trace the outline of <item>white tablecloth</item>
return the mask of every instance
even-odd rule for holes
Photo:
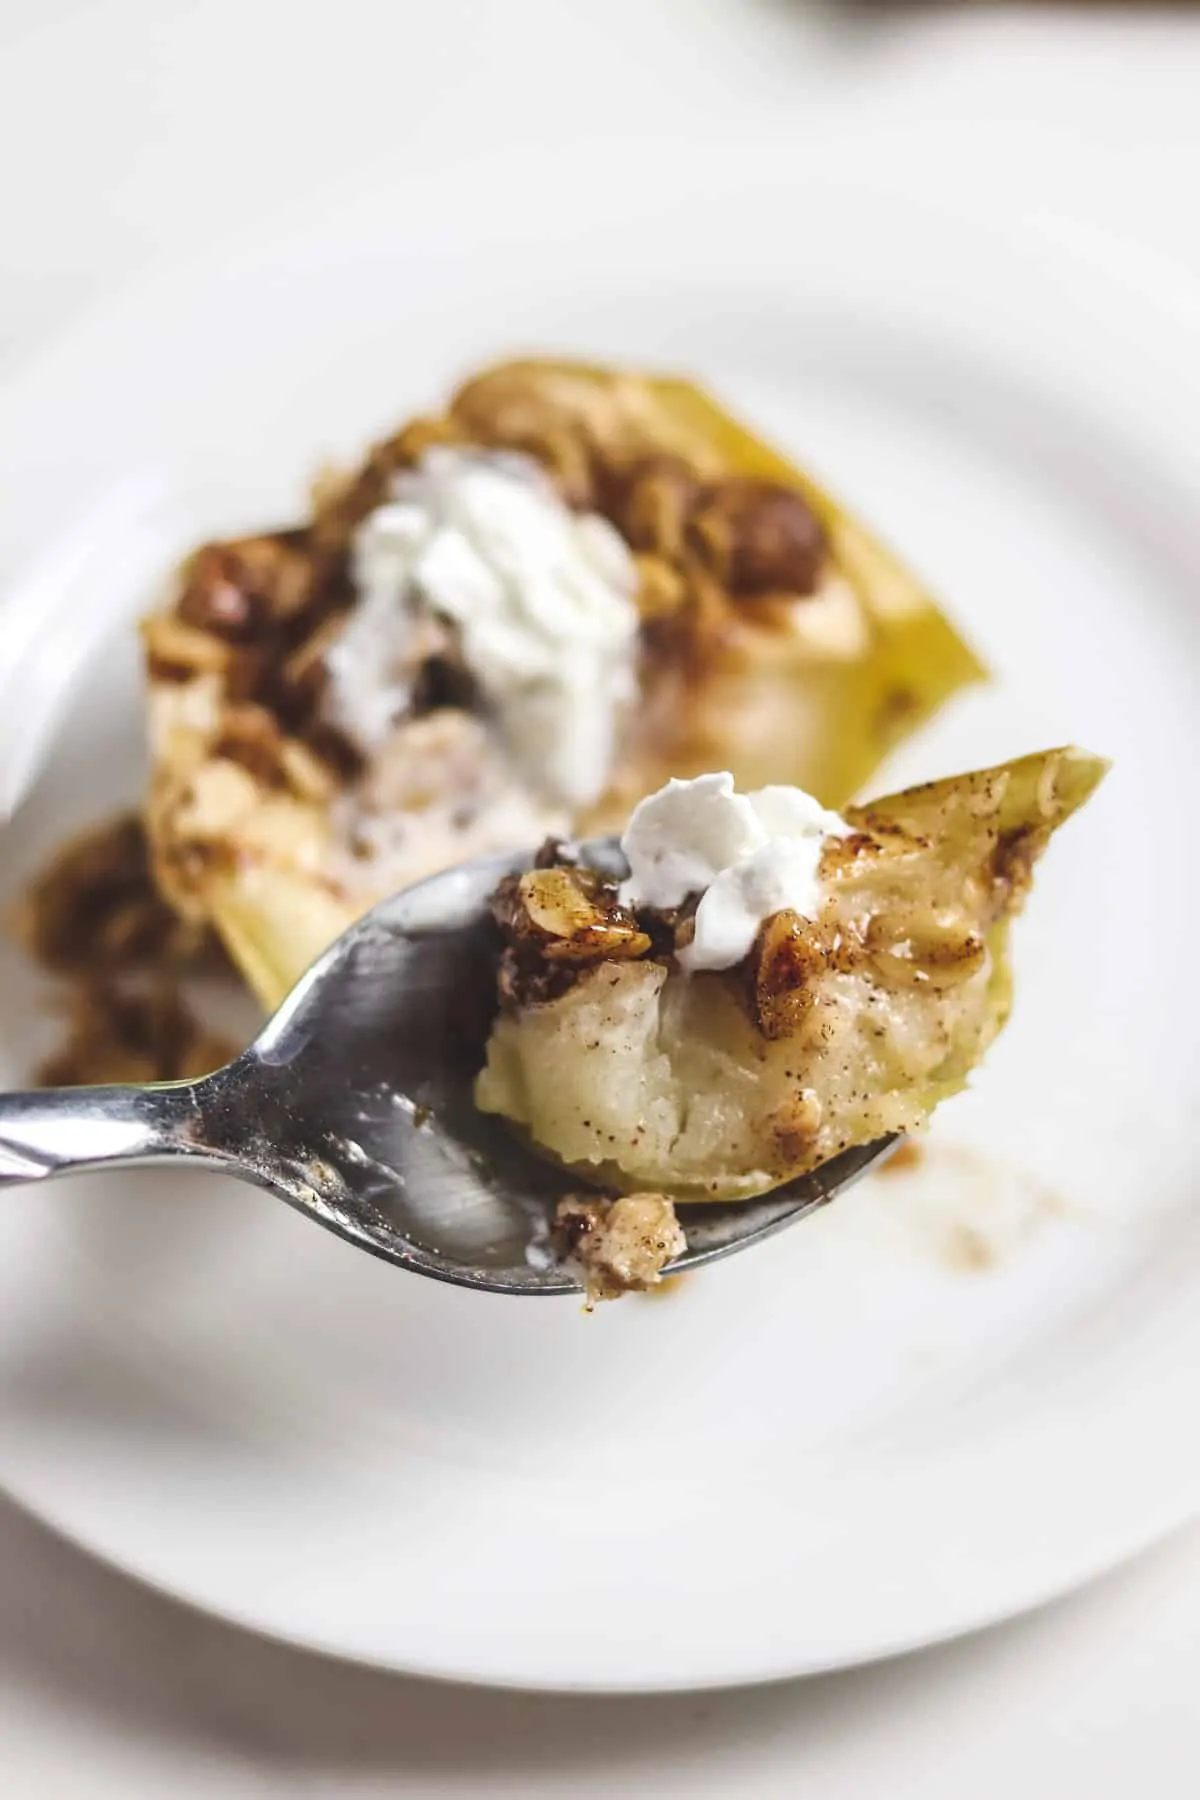
[[[805,3],[798,0],[353,0],[307,9],[291,0],[4,0],[0,7],[1,373],[140,267],[366,170],[429,168],[442,145],[485,147],[498,136],[594,137],[629,129],[678,148],[689,136],[799,130],[815,96],[843,91],[964,134],[988,124],[1011,131],[1015,180],[1030,137],[1054,146],[1037,179],[1067,207],[1200,269],[1200,8]],[[499,1795],[816,1796],[821,1800],[1075,1800],[1191,1800],[1200,1789],[1200,1529],[1180,1537],[1077,1598],[963,1643],[849,1675],[728,1696],[576,1701],[444,1689],[338,1666],[243,1636],[124,1582],[0,1502],[0,1789],[9,1795],[94,1797]]]

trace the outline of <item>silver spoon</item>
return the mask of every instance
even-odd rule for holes
[[[227,1066],[196,1082],[59,1089],[0,1095],[0,1188],[67,1173],[143,1163],[187,1162],[264,1187],[340,1237],[403,1268],[471,1288],[518,1294],[574,1294],[581,1284],[547,1252],[555,1204],[580,1180],[533,1157],[499,1120],[476,1111],[471,1090],[495,1007],[496,932],[487,904],[501,876],[531,866],[527,855],[487,859],[441,873],[380,904],[336,941],[310,969],[252,1045]],[[892,1147],[891,1139],[846,1152],[814,1173],[753,1202],[680,1208],[689,1247],[667,1272],[692,1269],[764,1239],[830,1201]],[[584,845],[584,861],[620,869],[615,839]]]

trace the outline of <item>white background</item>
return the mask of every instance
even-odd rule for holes
[[[173,257],[363,174],[434,177],[439,159],[515,138],[545,143],[548,168],[563,138],[638,139],[648,180],[664,180],[690,142],[772,132],[784,156],[821,100],[871,107],[889,130],[943,130],[951,155],[988,129],[1011,141],[1013,190],[1138,244],[1137,256],[1184,260],[1200,279],[1200,8],[821,4],[792,0],[345,0],[332,7],[259,0],[0,0],[0,375],[151,260]],[[0,1746],[5,1794],[106,1796],[610,1795],[769,1796],[905,1800],[1075,1800],[1190,1800],[1200,1789],[1200,1532],[1182,1537],[1076,1599],[968,1642],[854,1674],[749,1693],[636,1701],[577,1701],[469,1693],[347,1669],[238,1635],[122,1582],[0,1503]]]

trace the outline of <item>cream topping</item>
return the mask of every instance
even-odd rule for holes
[[[437,446],[395,480],[391,498],[358,527],[352,567],[360,598],[328,660],[331,716],[369,758],[378,752],[409,708],[422,660],[439,631],[456,647],[477,686],[516,772],[547,799],[576,809],[598,799],[610,778],[620,714],[635,696],[637,569],[620,535],[600,515],[572,513],[534,460],[512,453]]]
[[[623,902],[665,910],[679,907],[691,896],[699,895],[692,941],[678,953],[681,967],[690,972],[729,969],[748,954],[762,925],[776,913],[788,909],[811,919],[820,911],[823,895],[819,869],[826,838],[847,836],[852,828],[801,789],[777,784],[746,794],[737,793],[730,773],[714,773],[686,781],[673,780],[634,809],[621,843],[631,871],[620,892]]]

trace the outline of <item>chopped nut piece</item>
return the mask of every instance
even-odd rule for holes
[[[427,450],[441,446],[457,444],[462,441],[462,432],[456,421],[446,415],[433,415],[423,414],[409,421],[390,442],[390,452],[396,468],[411,466],[420,460]]]
[[[283,784],[301,799],[323,804],[332,802],[339,786],[327,765],[306,743],[297,739],[285,738],[279,748],[279,766]]]
[[[213,755],[235,763],[264,785],[280,788],[284,780],[281,759],[282,736],[277,720],[265,707],[251,703],[227,706],[222,718],[221,729],[213,744]]]
[[[534,457],[550,471],[569,505],[588,510],[595,504],[596,483],[592,457],[601,449],[603,432],[596,429],[596,421],[566,413],[535,385],[531,386],[518,366],[493,370],[468,382],[451,400],[451,415],[468,441],[485,446],[519,450]]]
[[[771,1040],[784,1039],[798,1033],[815,1001],[815,984],[827,965],[812,922],[787,909],[772,916],[761,930],[749,958],[755,1019],[764,1036]]]
[[[615,891],[593,872],[566,866],[540,868],[502,880],[492,900],[492,912],[507,942],[500,970],[500,998],[505,1005],[520,1006],[560,994],[588,967],[607,959],[627,961],[646,955],[652,948],[652,938],[641,928],[635,915],[620,904]]]
[[[175,612],[152,615],[141,623],[141,634],[151,679],[163,682],[186,681],[201,675],[225,676],[233,664],[235,653],[230,644],[212,633],[184,622]]]
[[[689,514],[688,542],[735,597],[753,598],[768,595],[809,595],[817,589],[827,555],[826,535],[818,519],[795,489],[748,477],[736,477],[706,486]]]
[[[802,1088],[771,1113],[769,1123],[776,1145],[778,1166],[785,1171],[807,1160],[818,1140],[823,1117],[823,1108],[819,1097],[812,1089]]]
[[[621,905],[614,890],[604,887],[581,871],[564,867],[531,871],[518,879],[512,928],[519,935],[527,926],[541,941],[542,954],[553,960],[579,961],[640,956],[650,950],[650,937],[641,930],[634,914]]]
[[[661,1283],[663,1268],[687,1249],[686,1239],[670,1200],[662,1194],[636,1193],[611,1200],[597,1196],[573,1195],[559,1203],[554,1222],[563,1259],[578,1263],[584,1277],[589,1311],[599,1301],[619,1298],[623,1293],[649,1290]]]
[[[344,619],[336,614],[324,619],[286,658],[281,669],[281,685],[291,696],[317,702],[323,693],[326,679],[325,659],[337,641],[344,627]]]
[[[639,580],[636,601],[641,618],[645,621],[668,619],[678,614],[688,600],[688,587],[683,573],[662,556],[643,553],[635,557]]]
[[[931,910],[917,912],[911,917],[882,910],[870,919],[865,938],[881,980],[889,987],[928,985],[938,989],[952,987],[972,979],[983,968],[987,955],[986,938],[968,919]]]
[[[657,456],[645,459],[634,467],[611,515],[634,550],[653,553],[669,562],[678,562],[686,549],[686,533],[697,490],[696,476],[679,457]]]
[[[206,545],[194,555],[184,572],[184,585],[177,603],[177,616],[185,623],[215,636],[241,642],[253,637],[265,624],[286,621],[306,608],[314,595],[315,570],[300,533],[278,533]]]

